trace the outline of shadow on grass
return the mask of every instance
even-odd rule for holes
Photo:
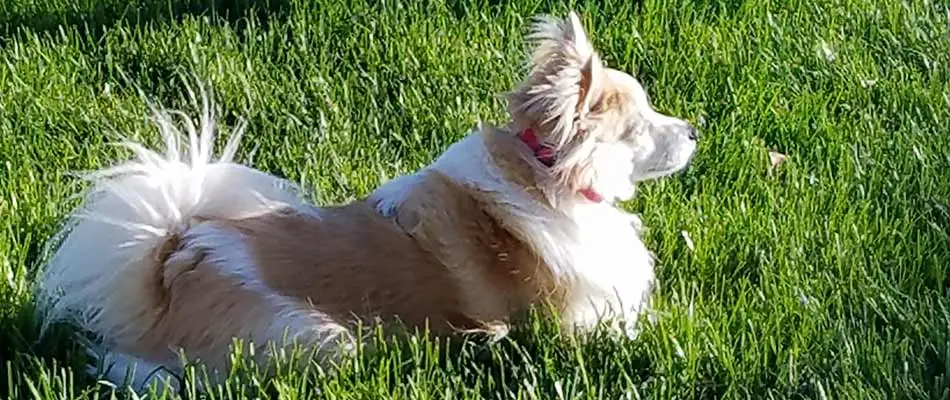
[[[18,3],[13,0],[0,15],[0,46],[5,45],[10,39],[26,34],[54,34],[60,30],[78,29],[80,34],[94,41],[101,37],[107,29],[116,26],[141,26],[154,23],[162,23],[179,20],[188,15],[212,17],[226,21],[238,30],[242,29],[242,19],[253,16],[262,24],[267,24],[271,19],[284,17],[288,11],[290,0],[171,0],[161,1],[139,0],[104,0],[93,2],[81,2],[77,4],[47,4],[39,6],[31,2]]]
[[[532,322],[501,340],[493,341],[478,334],[448,337],[436,337],[417,330],[374,330],[375,334],[365,339],[363,350],[354,357],[344,357],[340,364],[324,369],[317,366],[318,355],[306,350],[287,348],[275,362],[266,366],[255,364],[237,340],[232,355],[236,363],[229,368],[227,379],[213,383],[200,363],[187,363],[184,374],[173,380],[181,387],[176,393],[183,398],[218,398],[223,394],[237,398],[277,398],[283,391],[291,397],[316,393],[339,394],[373,393],[378,396],[398,398],[418,390],[406,382],[419,382],[425,390],[454,394],[463,398],[482,398],[489,399],[534,396],[554,399],[559,393],[596,394],[604,398],[621,398],[626,392],[650,380],[656,367],[636,343],[614,337],[605,332],[583,340],[574,340],[560,333],[553,323],[534,318]],[[88,378],[79,376],[72,388],[74,392],[109,394],[109,388]],[[206,397],[195,391],[194,387],[205,387],[212,395]],[[20,390],[26,385],[18,381]]]
[[[82,373],[86,359],[84,351],[76,340],[70,327],[62,326],[54,326],[49,328],[45,335],[40,338],[40,324],[36,317],[35,308],[32,302],[23,301],[18,304],[5,304],[0,315],[0,324],[3,328],[0,336],[0,397],[13,398],[25,398],[30,396],[32,392],[41,395],[47,394],[74,395],[91,390],[95,385],[94,379]]]
[[[448,387],[456,396],[468,398],[472,395],[485,399],[523,397],[556,398],[560,392],[598,394],[604,398],[621,398],[626,390],[648,381],[654,374],[655,365],[637,343],[616,336],[604,329],[584,337],[564,335],[552,318],[533,314],[527,323],[520,325],[503,338],[493,338],[489,335],[476,334],[448,337],[435,337],[416,331],[413,335],[375,336],[370,346],[379,347],[343,365],[329,384],[333,387],[358,387],[372,381],[390,383],[384,388],[389,394],[404,393],[405,382],[423,378],[437,387]]]

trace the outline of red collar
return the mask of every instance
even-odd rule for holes
[[[540,140],[540,139],[531,128],[527,128],[518,136],[533,152],[536,159],[542,164],[548,167],[553,166],[556,160],[556,154],[555,147],[547,143]],[[578,193],[582,195],[590,201],[595,203],[599,203],[603,201],[603,197],[592,188],[588,187],[579,190]]]

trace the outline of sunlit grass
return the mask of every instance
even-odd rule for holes
[[[659,109],[692,120],[704,132],[694,164],[684,174],[644,186],[628,208],[643,215],[648,245],[656,254],[661,288],[654,301],[658,323],[644,328],[636,341],[597,338],[581,342],[560,338],[541,320],[497,344],[444,346],[422,337],[343,364],[336,375],[286,365],[271,375],[246,365],[221,387],[202,395],[211,398],[397,398],[794,398],[950,398],[950,234],[950,15],[945,2],[872,0],[787,1],[606,1],[575,4],[608,65],[638,74]],[[212,83],[229,125],[244,116],[250,123],[242,155],[257,167],[305,184],[322,204],[362,197],[386,179],[419,168],[481,121],[503,123],[505,105],[496,96],[519,80],[525,49],[521,40],[531,15],[544,12],[566,13],[567,5],[537,1],[439,0],[428,1],[212,0],[8,0],[0,4],[0,292],[0,393],[10,398],[62,399],[114,394],[109,387],[82,373],[83,356],[64,333],[38,341],[30,290],[46,242],[69,211],[83,186],[68,173],[100,167],[124,155],[110,143],[112,129],[153,142],[144,103],[123,75],[168,106],[189,109],[180,77],[194,74]],[[769,150],[788,155],[787,162],[770,171]],[[182,392],[195,397],[193,380]]]

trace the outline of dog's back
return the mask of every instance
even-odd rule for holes
[[[576,13],[565,19],[540,18],[530,36],[535,43],[529,76],[508,96],[511,121],[502,128],[484,127],[448,148],[435,162],[415,174],[389,182],[364,201],[336,208],[317,209],[303,203],[287,181],[231,162],[240,134],[235,135],[218,160],[212,160],[215,124],[209,103],[200,124],[184,121],[188,151],[181,152],[180,133],[168,112],[157,110],[156,116],[166,147],[164,156],[135,143],[128,143],[139,159],[92,174],[95,187],[51,260],[40,285],[41,308],[49,312],[47,321],[70,320],[102,338],[102,355],[124,366],[142,363],[176,369],[178,349],[218,370],[224,367],[233,338],[248,339],[254,346],[283,345],[288,339],[335,355],[352,342],[353,326],[359,322],[396,321],[441,332],[466,330],[507,320],[530,305],[555,305],[563,327],[590,330],[605,322],[631,336],[635,334],[635,320],[648,301],[654,278],[652,257],[639,236],[637,218],[615,207],[614,200],[633,196],[637,182],[671,174],[686,167],[696,148],[697,132],[688,122],[653,111],[642,86],[631,75],[605,67],[591,45]],[[141,384],[150,371],[137,371],[135,384]],[[122,369],[109,376],[121,381]]]
[[[380,210],[380,196],[339,207],[317,208],[301,201],[288,182],[230,161],[240,135],[228,145],[225,159],[212,160],[214,118],[204,117],[199,135],[191,136],[187,152],[179,152],[178,134],[170,124],[158,124],[168,147],[163,156],[132,142],[139,159],[92,175],[95,186],[47,268],[40,287],[50,321],[69,320],[104,339],[99,358],[120,358],[127,364],[157,365],[176,372],[181,350],[188,359],[198,359],[211,369],[224,370],[235,337],[256,348],[253,354],[265,359],[271,345],[301,344],[331,358],[352,345],[357,324],[368,326],[380,321],[415,328],[425,327],[438,334],[479,329],[490,323],[505,322],[532,303],[545,285],[543,262],[485,211],[477,193],[432,170],[420,172],[387,212]],[[138,371],[133,377],[142,385],[152,371]],[[115,370],[110,378],[119,382],[127,371]],[[158,110],[159,121],[169,116]]]

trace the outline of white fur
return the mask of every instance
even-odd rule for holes
[[[551,169],[552,175],[560,184],[549,190],[573,192],[581,188],[593,188],[608,200],[629,198],[634,194],[636,182],[668,175],[685,167],[695,150],[695,130],[685,121],[658,113],[650,104],[645,91],[637,80],[626,73],[606,67],[594,49],[577,15],[572,11],[567,19],[541,18],[534,26],[529,39],[534,42],[530,72],[518,89],[509,95],[509,111],[519,125],[517,129],[544,127],[544,139],[558,150],[558,158]],[[603,98],[607,90],[624,95],[622,116],[611,115],[609,123],[602,120],[590,108]]]
[[[172,121],[169,112],[153,108],[155,120],[166,145],[165,154],[159,154],[133,142],[124,143],[139,157],[132,161],[89,174],[93,187],[80,210],[50,245],[57,249],[46,267],[38,288],[39,309],[46,313],[44,329],[52,323],[63,321],[75,323],[87,331],[96,333],[105,338],[135,338],[141,336],[148,325],[141,323],[143,315],[149,316],[153,311],[145,282],[150,282],[152,251],[170,234],[183,232],[193,224],[195,217],[214,218],[236,218],[260,214],[285,206],[306,209],[291,183],[231,161],[242,133],[243,125],[233,133],[221,157],[213,160],[212,149],[216,127],[211,101],[202,91],[204,108],[198,127],[187,116],[181,119],[189,141],[187,150],[182,150],[180,141],[183,134]],[[233,238],[217,235],[213,229],[198,228],[190,233],[197,244],[219,249],[213,256],[226,260],[232,272],[252,284],[260,281],[251,276],[253,268],[245,252]],[[307,315],[284,299],[272,297],[275,322],[264,333],[253,336],[278,337],[278,331],[290,327],[296,336],[305,326],[321,323],[318,317]],[[135,358],[107,352],[99,355],[124,369],[134,363]],[[134,382],[139,385],[142,369],[151,369],[146,365],[136,369]],[[111,378],[123,377],[126,372],[113,369],[109,372]],[[174,268],[170,268],[165,274],[174,274]],[[260,284],[254,289],[266,292]],[[180,260],[169,260],[172,267]]]
[[[633,77],[617,70],[607,69],[607,75],[612,82],[625,88],[630,94],[629,100],[631,108],[635,111],[632,117],[635,122],[631,124],[632,134],[629,139],[621,142],[630,152],[627,158],[617,160],[614,170],[627,171],[634,182],[652,179],[667,175],[685,168],[696,149],[696,138],[689,135],[694,130],[686,121],[662,114],[653,109],[641,84]],[[632,165],[628,168],[623,168],[623,164],[630,164],[632,159]]]
[[[524,82],[509,96],[509,110],[515,122],[514,129],[542,129],[544,140],[557,150],[557,159],[548,172],[552,180],[539,182],[554,208],[538,203],[522,189],[507,183],[495,166],[479,134],[472,135],[449,148],[431,167],[462,183],[483,190],[508,207],[495,211],[497,220],[508,224],[506,228],[534,249],[570,289],[572,303],[566,316],[568,324],[589,328],[610,315],[633,320],[646,302],[654,277],[652,257],[639,236],[640,220],[613,206],[613,200],[633,197],[637,182],[670,174],[686,167],[696,148],[695,130],[685,121],[655,112],[639,82],[628,74],[605,67],[593,47],[577,15],[572,11],[567,19],[543,18],[536,23],[529,38],[534,42],[530,72]],[[609,119],[605,121],[592,113],[591,106],[601,100],[608,88],[624,97],[622,108],[602,110]],[[608,201],[594,204],[576,192],[591,187]]]
[[[170,370],[165,366],[153,363],[126,353],[111,351],[101,347],[91,347],[89,351],[90,356],[97,361],[89,365],[88,372],[92,375],[101,375],[111,383],[130,387],[136,390],[141,390],[154,385],[157,393],[167,390],[173,392],[180,390],[181,369]]]
[[[218,227],[213,221],[193,226],[184,233],[181,240],[186,245],[172,254],[166,262],[164,273],[172,277],[181,272],[176,266],[190,267],[194,266],[199,255],[207,262],[216,266],[226,275],[241,283],[241,287],[259,294],[263,300],[260,306],[272,309],[274,317],[270,323],[262,325],[250,325],[246,327],[250,341],[255,347],[257,356],[263,360],[268,356],[268,346],[275,344],[300,344],[308,347],[313,346],[318,350],[328,345],[337,346],[343,344],[343,352],[352,349],[347,328],[335,322],[331,318],[298,300],[278,294],[266,285],[241,237],[234,230]],[[330,343],[342,339],[344,343]]]
[[[553,219],[542,219],[543,227],[527,226],[515,230],[524,233],[523,239],[555,260],[548,260],[561,274],[573,275],[571,322],[584,327],[594,326],[603,317],[612,314],[633,320],[646,302],[654,280],[653,260],[639,236],[640,220],[612,206],[613,200],[631,198],[637,182],[671,174],[686,167],[696,148],[695,129],[683,120],[664,115],[653,109],[640,83],[628,74],[605,67],[593,47],[577,15],[572,11],[566,20],[543,19],[535,26],[531,38],[535,43],[530,74],[510,99],[509,110],[512,115],[551,127],[545,138],[556,146],[559,158],[550,172],[564,189],[592,188],[608,201],[601,203],[592,203],[579,198],[575,192],[547,188],[558,197],[552,201],[559,212],[553,213]],[[590,113],[590,105],[600,100],[608,88],[624,96],[622,108],[607,110],[621,115],[609,115],[609,123]],[[475,171],[473,164],[455,168],[459,171]],[[534,219],[519,219],[524,225],[535,225]],[[495,179],[489,174],[480,174],[485,180]],[[628,332],[632,334],[633,321],[629,321]]]
[[[541,203],[518,186],[506,181],[487,149],[481,129],[449,147],[433,164],[419,172],[387,183],[369,197],[382,215],[391,215],[427,172],[435,171],[493,198],[495,219],[543,258],[561,284],[568,289],[570,303],[564,316],[566,324],[589,330],[608,317],[615,322],[628,321],[626,333],[631,334],[634,321],[646,302],[654,278],[653,259],[639,236],[639,219],[613,206],[613,199],[631,197],[636,182],[682,170],[696,149],[691,127],[681,120],[659,114],[650,107],[645,93],[633,77],[603,67],[573,12],[566,21],[539,23],[532,36],[540,43],[534,55],[534,73],[545,71],[551,75],[533,77],[513,114],[536,113],[553,121],[553,141],[563,157],[550,174],[571,168],[578,173],[562,175],[603,192],[609,201],[596,204],[571,189],[546,191],[553,205]],[[183,247],[167,261],[166,284],[176,275],[176,266],[192,265],[199,252],[216,260],[222,271],[247,285],[274,314],[270,324],[248,326],[240,333],[254,340],[278,340],[285,336],[321,347],[332,339],[348,337],[348,330],[298,301],[275,294],[264,285],[238,235],[215,228],[213,224],[196,225],[196,218],[221,219],[248,217],[287,207],[319,215],[313,208],[303,203],[292,183],[232,162],[243,129],[237,129],[219,160],[212,160],[215,126],[211,103],[204,97],[204,113],[198,126],[183,117],[188,150],[181,150],[181,133],[167,111],[153,110],[166,147],[164,156],[131,142],[125,144],[139,156],[136,160],[89,175],[94,185],[80,215],[59,236],[63,239],[40,281],[40,301],[48,322],[71,321],[106,338],[135,339],[150,325],[141,323],[143,316],[154,318],[148,286],[152,252],[171,234],[182,234]],[[608,85],[626,85],[634,95],[629,98],[633,111],[625,122],[595,129],[631,130],[616,141],[600,142],[592,129],[586,138],[578,130],[596,123],[586,120],[600,89]],[[152,367],[131,356],[104,351],[99,355],[121,367]],[[146,379],[136,372],[134,381],[141,386]],[[579,88],[581,80],[590,88],[583,96]],[[541,185],[565,183],[554,179]]]
[[[423,180],[417,172],[416,174],[404,175],[397,177],[386,182],[370,194],[369,200],[376,205],[377,212],[386,217],[393,217],[397,207],[404,202],[412,191],[415,185]]]
[[[429,168],[437,171],[465,186],[476,188],[483,192],[491,194],[498,203],[507,205],[503,214],[493,216],[518,238],[529,243],[553,270],[556,276],[569,279],[574,267],[570,260],[573,249],[577,242],[576,229],[571,221],[564,219],[551,209],[543,206],[521,189],[516,187],[505,180],[502,174],[494,164],[486,148],[481,132],[475,132],[449,147]],[[513,223],[513,221],[523,221],[526,223]]]
[[[505,181],[497,167],[493,163],[480,132],[476,132],[450,147],[431,167],[461,184],[479,189],[493,197],[496,202],[506,205],[501,215],[495,215],[498,221],[511,224],[505,227],[537,251],[565,284],[570,285],[573,302],[565,316],[567,324],[589,329],[595,327],[602,317],[616,316],[620,320],[630,320],[629,328],[646,300],[654,275],[652,257],[640,239],[638,231],[639,221],[636,217],[616,208],[608,203],[592,203],[575,194],[558,202],[559,210],[553,210],[540,204],[522,189]]]
[[[577,130],[575,114],[585,117],[595,96],[590,96],[602,86],[602,64],[587,36],[576,13],[571,12],[568,18],[564,20],[548,16],[539,17],[527,38],[536,44],[531,59],[531,71],[528,76],[539,78],[532,83],[533,96],[531,100],[516,107],[516,113],[531,110],[542,111],[555,125],[548,135],[549,141],[559,147],[565,146]],[[587,96],[582,98],[577,87],[584,80],[591,86]],[[578,104],[582,105],[578,114]]]
[[[224,274],[232,277],[237,281],[242,282],[243,286],[262,295],[266,295],[272,292],[264,283],[242,239],[232,230],[225,229],[217,226],[213,223],[205,223],[192,226],[186,231],[182,233],[181,241],[187,244],[171,254],[165,263],[163,272],[166,284],[183,272],[182,268],[192,268],[199,258],[204,258],[207,262],[218,266]]]

